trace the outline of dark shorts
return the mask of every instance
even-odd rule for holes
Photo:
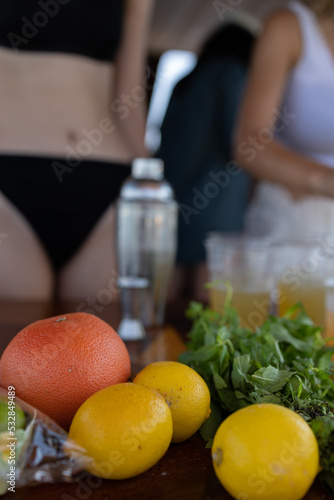
[[[32,226],[45,248],[53,264],[55,269],[59,269],[76,252],[108,206],[117,199],[122,183],[130,174],[130,165],[119,163],[111,163],[100,161],[82,161],[74,168],[68,168],[64,160],[55,158],[0,155],[0,190],[22,213]]]

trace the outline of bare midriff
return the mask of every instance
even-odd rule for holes
[[[62,158],[76,155],[84,159],[127,162],[131,161],[131,148],[111,112],[111,106],[118,100],[114,87],[115,69],[113,63],[97,61],[80,55],[25,51],[17,52],[0,46],[0,154],[12,154],[42,156],[56,156]]]

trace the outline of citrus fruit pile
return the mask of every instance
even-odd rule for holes
[[[130,382],[131,369],[129,354],[124,343],[115,331],[105,322],[93,315],[85,313],[71,313],[34,322],[18,333],[7,346],[0,360],[0,382],[2,387],[14,386],[18,397],[40,410],[69,431],[69,437],[82,447],[92,459],[89,471],[103,478],[124,479],[140,474],[154,465],[165,453],[171,442],[179,442],[187,439],[195,433],[210,414],[210,393],[204,381],[192,368],[177,362],[157,362],[147,366]]]
[[[186,440],[194,434],[210,414],[210,394],[205,382],[192,368],[177,362],[166,361],[153,363],[144,368],[134,379],[132,383],[117,384],[99,391],[84,402],[77,412],[70,427],[69,436],[85,449],[94,460],[89,471],[103,478],[122,479],[132,477],[145,471],[159,461],[167,450],[171,442],[178,442]]]
[[[69,437],[86,450],[91,460],[86,470],[100,477],[111,479],[125,479],[138,475],[155,465],[165,453],[172,442],[177,443],[192,437],[210,415],[210,392],[204,380],[195,370],[179,362],[165,361],[152,363],[144,368],[130,381],[131,368],[129,355],[125,344],[111,327],[99,318],[87,313],[72,313],[41,320],[29,325],[16,335],[6,348],[0,360],[0,381],[2,387],[15,386],[17,396],[45,413],[69,431]],[[306,494],[319,470],[319,451],[317,441],[309,425],[295,412],[279,405],[263,404],[249,406],[233,413],[220,425],[213,440],[212,455],[213,467],[220,482],[231,495],[240,500],[299,500]]]

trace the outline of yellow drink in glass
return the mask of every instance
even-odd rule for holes
[[[323,336],[325,340],[328,338],[334,338],[334,312],[332,311],[327,311],[326,316],[326,328]],[[333,344],[334,346],[334,340],[327,341],[327,343],[332,346]]]
[[[278,303],[278,312],[279,316],[283,316],[287,310],[298,302],[301,302],[306,312],[317,326],[325,327],[326,321],[326,301],[325,286],[322,280],[309,278],[301,282],[298,287],[291,287],[291,284],[285,283],[281,281],[278,285],[279,298]]]
[[[327,343],[332,346],[334,345],[334,279],[330,277],[330,278],[326,280],[326,321],[325,328],[323,336]],[[330,338],[331,340],[327,340]]]
[[[254,291],[250,289],[237,289],[233,289],[233,293],[231,302],[231,306],[236,309],[240,317],[240,323],[243,327],[255,330],[256,327],[261,325],[266,320],[268,316],[271,304],[270,293],[269,291]],[[224,285],[219,285],[211,289],[210,296],[210,305],[213,310],[222,313],[227,295],[227,291]]]

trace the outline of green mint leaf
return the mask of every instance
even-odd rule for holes
[[[260,389],[264,389],[269,392],[273,392],[274,393],[282,390],[294,373],[294,372],[286,370],[280,370],[272,366],[262,368],[256,372],[251,376],[251,381],[254,387]]]
[[[219,405],[214,401],[212,399],[210,405],[211,409],[211,413],[208,419],[204,422],[200,428],[200,433],[204,440],[207,441],[213,440],[215,434],[222,422],[224,413]]]
[[[210,346],[202,346],[204,347],[198,349],[197,351],[192,353],[192,361],[197,362],[207,362],[213,359],[217,356],[217,347],[213,345],[208,345]]]
[[[233,366],[232,370],[231,377],[232,384],[235,389],[240,389],[245,392],[248,384],[248,378],[247,374],[251,366],[250,355],[246,354],[241,356],[234,358],[233,362]]]
[[[224,389],[225,389],[228,387],[224,379],[217,373],[213,373],[213,378],[215,387],[217,390],[218,391]]]
[[[334,417],[330,416],[325,416],[323,417],[319,417],[311,421],[310,425],[318,441],[320,452],[320,464],[323,470],[320,474],[320,478],[325,487],[330,493],[334,493]]]
[[[317,365],[318,369],[326,371],[326,370],[330,370],[331,368],[333,353],[331,350],[326,352],[319,357],[317,361]]]

